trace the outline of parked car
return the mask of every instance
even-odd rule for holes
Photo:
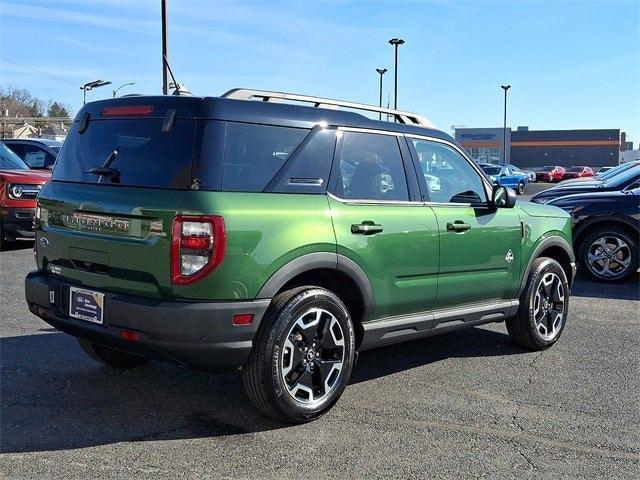
[[[31,170],[16,154],[0,142],[0,251],[6,247],[7,242],[24,239],[33,239],[35,235],[33,227],[33,223],[36,207],[36,197],[43,185],[49,180],[50,172],[46,171],[39,172]]]
[[[32,169],[53,168],[57,156],[63,142],[46,139],[4,139],[1,141],[15,153]]]
[[[575,178],[590,178],[594,177],[594,172],[591,167],[585,166],[574,166],[567,169],[566,170],[564,177],[565,180]]]
[[[564,177],[565,171],[564,167],[558,166],[546,166],[536,172],[537,181],[547,182],[552,183],[561,181]]]
[[[607,170],[601,173],[600,172],[594,177],[584,177],[568,179],[563,181],[559,183],[559,186],[578,182],[585,182],[596,183],[599,181],[606,180],[635,166],[640,165],[640,161],[634,161],[618,165]]]
[[[639,262],[640,214],[640,179],[622,190],[616,191],[597,191],[560,197],[550,201],[549,205],[558,206],[572,215],[574,244],[574,251],[581,268],[596,280],[608,282],[619,282],[637,274]]]
[[[597,172],[596,175],[599,175],[604,173],[616,167],[612,166],[602,166],[604,167],[600,167]]]
[[[617,191],[625,189],[636,182],[640,177],[640,164],[634,167],[619,173],[611,178],[604,180],[595,180],[592,182],[579,182],[562,185],[558,185],[538,193],[533,196],[531,201],[535,203],[547,203],[555,198],[573,194],[594,192]]]
[[[524,170],[514,165],[508,165],[513,171],[527,175],[529,182],[536,182],[537,178],[536,172],[533,170]]]
[[[524,194],[527,185],[529,181],[527,174],[515,171],[509,166],[503,166],[497,165],[495,166],[491,166],[483,167],[484,172],[486,173],[494,184],[512,188],[519,194]]]
[[[513,341],[530,350],[548,349],[563,332],[574,271],[570,216],[561,209],[517,201],[512,190],[492,184],[450,136],[436,129],[421,115],[394,110],[394,122],[372,120],[352,111],[314,107],[323,105],[378,111],[377,107],[277,92],[232,90],[221,98],[176,96],[119,98],[88,103],[77,116],[60,153],[51,179],[38,196],[36,270],[26,277],[25,288],[29,310],[56,328],[75,336],[89,356],[116,368],[137,367],[155,356],[205,368],[240,365],[249,398],[265,414],[285,422],[307,422],[330,410],[348,385],[357,351],[504,319]],[[439,191],[428,188],[425,175],[439,178]],[[312,106],[286,103],[290,98]]]

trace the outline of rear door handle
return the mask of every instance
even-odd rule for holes
[[[460,220],[456,220],[456,221],[452,223],[450,222],[447,223],[446,227],[448,231],[461,232],[463,232],[468,230],[472,227],[470,225]]]
[[[377,233],[383,232],[383,226],[375,223],[375,222],[368,220],[362,222],[359,224],[355,224],[351,225],[351,233],[354,234],[371,235]]]

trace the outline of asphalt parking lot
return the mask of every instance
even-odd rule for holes
[[[547,352],[528,353],[511,344],[502,323],[361,353],[351,384],[336,407],[322,419],[304,426],[285,426],[265,420],[252,409],[237,373],[217,374],[199,372],[168,363],[152,362],[147,366],[124,372],[111,370],[87,358],[73,338],[59,333],[28,312],[23,299],[23,276],[34,266],[29,244],[0,254],[0,360],[0,474],[9,478],[164,478],[187,477],[222,478],[339,478],[372,476],[438,478],[640,478],[640,294],[638,280],[620,285],[595,284],[580,277],[574,286],[567,327],[559,342]]]

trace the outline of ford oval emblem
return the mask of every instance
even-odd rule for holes
[[[41,237],[39,240],[40,246],[45,247],[45,248],[49,246],[49,242],[47,238],[45,237]]]

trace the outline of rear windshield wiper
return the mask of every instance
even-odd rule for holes
[[[99,184],[104,176],[108,176],[113,183],[119,183],[120,179],[121,172],[115,168],[109,167],[117,157],[119,153],[118,149],[114,149],[108,156],[101,167],[93,168],[84,172],[96,175],[101,177],[98,181]]]

